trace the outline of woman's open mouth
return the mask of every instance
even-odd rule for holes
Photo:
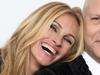
[[[49,45],[45,43],[42,43],[42,49],[49,55],[56,55],[57,51]]]

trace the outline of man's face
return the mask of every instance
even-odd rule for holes
[[[98,58],[100,61],[100,0],[90,0],[92,1],[89,0],[87,3],[87,5],[85,9],[84,8],[84,13],[83,14],[85,23],[84,27],[84,31],[85,37],[84,35],[85,41],[85,45],[86,51],[87,49],[90,53],[90,54],[94,55],[94,57]]]

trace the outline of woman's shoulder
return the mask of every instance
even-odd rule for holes
[[[57,64],[52,65],[40,70],[41,71],[38,71],[37,75],[92,75],[88,67],[88,66],[85,61],[83,57],[80,55],[80,56],[76,58],[76,59],[71,62],[67,63],[68,62],[59,63],[55,63]]]
[[[41,70],[36,74],[38,75],[72,75],[72,72],[69,66],[66,62],[62,62],[64,63],[57,63],[47,67]]]

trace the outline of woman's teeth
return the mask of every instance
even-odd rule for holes
[[[56,54],[56,50],[51,47],[50,45],[44,43],[43,42],[42,47],[45,51],[46,53],[50,55],[53,54],[53,55]]]

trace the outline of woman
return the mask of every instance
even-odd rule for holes
[[[44,66],[47,66],[54,63],[58,61],[66,61],[64,60],[70,61],[76,58],[80,53],[83,47],[83,27],[81,19],[81,18],[77,13],[79,12],[77,12],[72,9],[67,5],[59,2],[53,2],[43,6],[30,15],[29,17],[25,19],[17,29],[5,46],[1,49],[1,56],[3,64],[2,63],[1,70],[1,75],[34,75],[40,69]]]
[[[45,68],[38,71],[36,75],[92,75],[87,64],[86,63],[83,57],[81,56],[83,55],[80,55],[72,61],[68,62],[61,62],[63,61],[59,62],[58,62],[46,67]],[[77,15],[80,15],[81,18],[82,13],[81,15],[81,11],[79,7],[75,7],[77,8],[73,8],[77,13]],[[79,19],[82,20],[82,19],[83,18]],[[67,59],[66,61],[68,61]]]

